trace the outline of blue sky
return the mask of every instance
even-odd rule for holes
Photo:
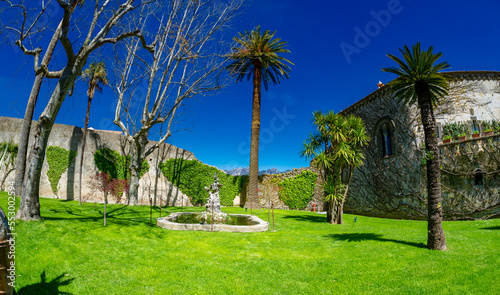
[[[236,35],[237,31],[250,30],[259,24],[263,29],[276,30],[276,37],[288,42],[290,53],[283,55],[293,62],[290,78],[262,93],[260,168],[265,169],[275,167],[281,170],[308,166],[308,162],[297,155],[303,142],[312,130],[310,122],[312,112],[316,110],[338,112],[374,91],[379,80],[386,83],[395,78],[392,74],[382,72],[381,68],[393,65],[386,53],[400,54],[397,49],[420,41],[425,49],[431,45],[444,54],[442,60],[448,61],[453,70],[500,70],[499,50],[500,46],[500,0],[457,1],[403,0],[378,1],[255,0],[250,2],[236,21],[228,35]],[[224,169],[248,166],[252,92],[251,81],[245,81],[227,86],[222,92],[215,95],[197,98],[186,105],[169,143],[191,151],[202,162]],[[0,86],[2,90],[0,116],[22,117],[34,77],[32,61],[14,48],[0,45]],[[119,130],[112,123],[115,99],[111,91],[105,90],[103,94],[97,94],[91,110],[90,126],[96,129]],[[77,87],[75,95],[67,97],[56,120],[57,123],[83,126],[85,116],[86,100],[85,89]],[[46,83],[42,89],[34,118],[40,115],[54,84]]]

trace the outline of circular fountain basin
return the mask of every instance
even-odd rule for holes
[[[247,219],[243,223],[248,224],[246,225],[213,224],[213,231],[234,232],[261,232],[269,230],[269,223],[257,217],[258,216],[239,214],[227,214],[238,219]],[[185,217],[188,215],[194,215],[198,213],[186,212],[176,212],[178,213],[173,213],[166,217],[157,218],[157,225],[160,227],[171,230],[198,231],[212,231],[212,223],[181,223],[175,222],[180,216]]]

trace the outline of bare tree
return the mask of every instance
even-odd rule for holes
[[[11,172],[13,172],[16,168],[16,159],[18,152],[18,145],[13,143],[12,140],[8,142],[4,142],[0,143],[0,173],[3,169],[3,174],[0,181],[0,190],[4,190],[5,181]]]
[[[159,7],[158,13],[151,18],[150,25],[158,28],[155,34],[153,55],[144,55],[144,51],[139,51],[139,40],[129,40],[119,45],[126,47],[126,55],[117,58],[119,71],[115,91],[118,97],[114,123],[120,127],[130,145],[131,161],[130,171],[129,204],[137,204],[140,173],[143,161],[156,149],[171,136],[173,122],[185,100],[200,95],[219,89],[222,85],[218,78],[227,58],[224,45],[222,31],[234,17],[242,4],[242,0],[222,1],[190,1],[174,0]],[[156,125],[165,123],[157,143],[148,147],[150,131]]]
[[[34,66],[36,78],[33,84],[26,108],[19,146],[19,152],[16,163],[15,186],[15,195],[21,196],[22,187],[25,171],[30,129],[34,111],[42,82],[45,76],[44,72],[36,69],[43,67],[47,67],[51,59],[61,31],[61,24],[60,22],[46,49],[42,59],[41,65],[38,65],[39,59],[42,49],[39,47],[33,50],[24,51],[25,54],[35,56],[35,64]],[[27,40],[33,42],[32,37],[38,35],[45,30],[48,20],[47,12],[52,3],[52,0],[46,2],[42,1],[39,11],[36,11],[33,19],[28,18],[31,9],[22,2],[14,3],[11,1],[3,0],[2,11],[4,13],[9,10],[6,8],[12,8],[16,12],[20,12],[22,20],[18,26],[8,24],[4,27],[11,31],[10,37],[14,36],[16,45],[20,46]],[[71,10],[74,11],[78,1],[73,1]]]
[[[59,110],[66,96],[71,90],[76,79],[80,76],[89,56],[96,50],[106,44],[115,44],[127,38],[134,37],[138,38],[142,46],[152,53],[154,49],[147,44],[141,30],[136,28],[126,31],[115,29],[122,20],[127,20],[126,15],[132,12],[145,13],[145,7],[157,1],[142,1],[134,6],[134,0],[126,0],[116,1],[106,0],[101,2],[96,0],[92,16],[86,27],[86,34],[72,19],[76,6],[92,7],[88,5],[83,5],[83,0],[57,0],[58,5],[62,8],[63,14],[60,23],[60,33],[58,28],[51,40],[56,39],[62,46],[67,59],[66,64],[62,69],[55,71],[50,71],[45,63],[38,65],[41,49],[27,49],[21,39],[17,44],[25,54],[34,56],[35,62],[35,73],[42,73],[47,78],[57,79],[57,83],[45,108],[39,118],[35,131],[34,141],[28,162],[28,170],[23,183],[23,188],[19,210],[16,217],[25,220],[40,220],[39,187],[40,177],[48,138]],[[70,31],[75,28],[79,28],[76,32],[81,34],[84,38],[75,37]],[[18,1],[18,5],[24,5],[25,1]],[[82,9],[81,13],[85,16],[86,10]]]

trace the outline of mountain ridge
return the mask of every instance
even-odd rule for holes
[[[227,173],[231,175],[236,176],[248,175],[249,173],[249,169],[248,167],[242,168],[241,167],[237,168],[228,170],[223,170]],[[288,170],[281,172],[276,168],[271,168],[266,170],[261,170],[259,171],[259,175],[268,174],[278,174],[288,172],[292,170]]]

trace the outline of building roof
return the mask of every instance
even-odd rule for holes
[[[449,74],[453,76],[457,79],[464,80],[500,80],[500,71],[446,71],[442,73]],[[340,112],[341,113],[348,113],[354,109],[370,101],[374,98],[387,92],[390,90],[390,83],[395,80],[392,81],[381,87],[377,89],[365,97]]]

